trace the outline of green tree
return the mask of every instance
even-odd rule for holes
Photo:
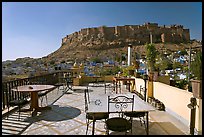
[[[157,54],[156,59],[155,67],[158,71],[159,70],[165,71],[167,69],[171,69],[172,68],[172,64],[169,58],[167,58],[164,54],[160,53],[161,54]]]
[[[147,65],[148,65],[150,72],[156,71],[155,70],[155,65],[157,53],[157,51],[154,44],[147,44],[145,45],[146,53]]]
[[[193,75],[199,80],[203,79],[202,78],[202,52],[199,51],[196,55],[193,62],[191,64],[191,70]]]
[[[174,61],[173,64],[173,69],[180,68],[182,69],[182,64],[179,62]]]

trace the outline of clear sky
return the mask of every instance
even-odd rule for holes
[[[108,27],[120,25],[141,25],[147,22],[158,23],[159,26],[164,25],[168,26],[169,25],[176,24],[183,25],[185,28],[190,29],[190,38],[193,39],[202,40],[202,2],[131,2],[2,2],[2,61],[26,57],[38,58],[46,56],[60,48],[62,38],[83,28],[94,27],[98,27],[104,25],[108,26]]]

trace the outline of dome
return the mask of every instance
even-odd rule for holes
[[[76,62],[73,64],[73,68],[78,68],[78,66]]]

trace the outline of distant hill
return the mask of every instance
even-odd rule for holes
[[[127,48],[130,43],[132,47],[133,54],[136,54],[140,56],[145,56],[145,49],[144,47],[145,43],[150,43],[151,37],[152,35],[152,41],[156,46],[157,50],[163,50],[165,47],[168,52],[176,51],[183,49],[189,48],[189,46],[195,46],[200,43],[195,41],[191,41],[190,38],[189,29],[184,29],[182,25],[160,26],[156,23],[146,23],[143,25],[130,25],[110,27],[103,26],[95,28],[85,28],[66,36],[66,37],[62,38],[62,42],[60,48],[54,52],[48,55],[34,60],[41,60],[41,62],[50,64],[54,62],[56,64],[62,62],[72,62],[76,60],[79,62],[90,60],[94,58],[99,58],[104,61],[111,59],[121,58],[121,55],[127,54]],[[15,61],[29,62],[27,61],[32,62],[32,58],[21,58]]]
[[[42,59],[47,62],[53,61],[57,63],[63,61],[67,62],[71,61],[75,61],[76,58],[79,62],[92,59],[93,58],[99,58],[103,60],[119,58],[123,54],[127,54],[127,48],[130,43],[133,48],[133,52],[143,55],[146,53],[144,47],[145,43],[150,43],[150,33],[152,36],[152,41],[156,46],[159,50],[163,48],[168,48],[171,52],[179,49],[184,49],[189,47],[190,38],[189,29],[184,29],[182,25],[160,26],[156,23],[146,23],[143,25],[130,25],[110,27],[103,26],[95,28],[85,28],[66,36],[62,40],[61,46],[59,49],[45,57]]]

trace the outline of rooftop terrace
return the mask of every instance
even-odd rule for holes
[[[84,109],[84,92],[85,86],[73,86],[73,93],[63,93],[63,88],[61,87],[59,91],[57,88],[48,94],[48,103],[52,108],[51,110],[47,110],[42,112],[38,112],[37,116],[31,117],[30,112],[21,112],[21,118],[18,122],[18,112],[14,112],[13,114],[9,115],[8,119],[6,118],[2,118],[2,135],[46,135],[86,135],[86,121]],[[163,111],[156,110],[156,111],[149,112],[149,135],[189,135],[189,127],[188,127],[167,112]],[[139,120],[134,119],[133,126],[133,135],[145,135],[146,133],[144,129],[140,124]],[[95,125],[95,135],[105,135],[104,122],[98,120]],[[104,92],[104,87],[102,86],[92,87],[88,88],[91,89],[90,96],[97,96],[98,93]],[[109,134],[118,135],[123,133],[112,132]],[[89,127],[88,135],[91,135],[91,131],[92,127]],[[125,92],[126,88],[122,87]],[[28,105],[24,107],[28,107]]]

